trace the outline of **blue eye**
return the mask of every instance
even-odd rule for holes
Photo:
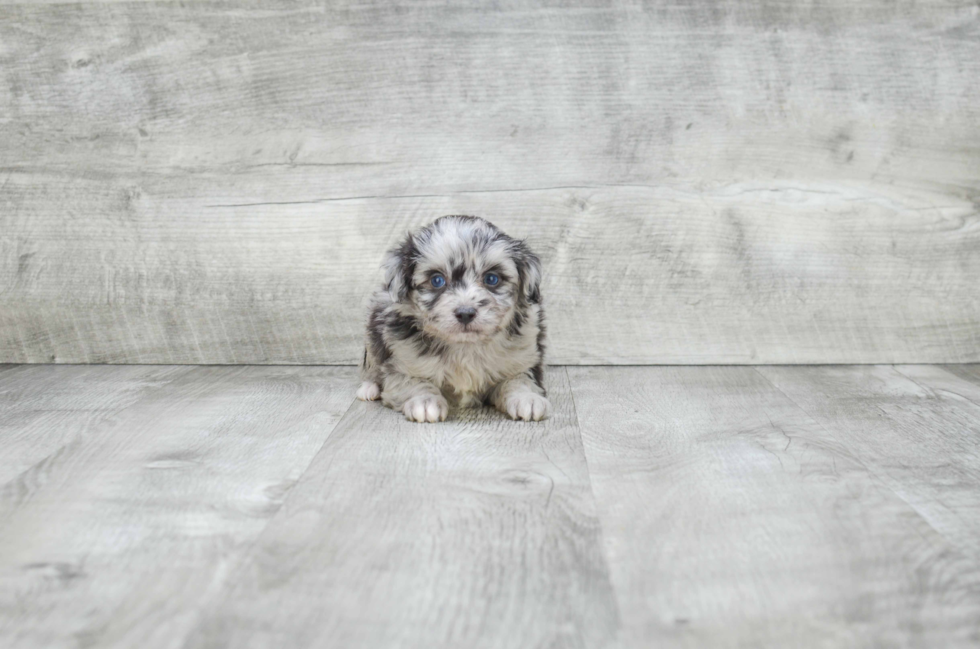
[[[499,283],[500,279],[496,274],[492,273],[487,273],[484,279],[485,283],[489,286],[495,286]]]
[[[430,281],[431,285],[435,288],[441,288],[445,286],[445,278],[441,275],[436,274],[431,277]]]

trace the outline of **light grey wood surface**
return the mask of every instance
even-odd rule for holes
[[[225,596],[207,611],[187,647],[604,647],[612,641],[618,625],[617,611],[603,556],[599,528],[572,400],[563,368],[552,370],[547,381],[555,415],[543,424],[512,422],[493,410],[455,412],[448,424],[415,424],[377,403],[356,402],[341,422],[225,590]]]
[[[205,604],[220,591],[239,557],[269,521],[352,400],[355,376],[353,368],[217,367],[48,367],[20,368],[0,373],[0,462],[5,480],[0,485],[0,645],[5,648],[68,647],[179,647]],[[27,437],[35,441],[39,450],[28,460]]]
[[[847,444],[864,464],[913,507],[940,533],[961,551],[980,563],[980,380],[967,374],[962,378],[936,366],[900,366],[896,367],[835,367],[802,369],[775,367],[758,369],[778,387]]]
[[[980,385],[980,364],[962,364],[960,365],[947,365],[942,368],[947,371],[975,385]]]
[[[0,17],[0,360],[42,362],[217,363],[348,363],[359,359],[364,300],[377,279],[380,256],[404,231],[445,213],[479,213],[529,241],[545,260],[553,363],[952,362],[980,360],[980,184],[980,17],[974,0],[904,2],[835,0],[819,3],[614,2],[551,6],[544,3],[327,3],[279,0],[218,3],[181,2],[47,4],[4,3]]]
[[[105,424],[150,393],[166,385],[175,377],[186,373],[186,368],[174,366],[128,366],[116,368],[101,366],[84,366],[20,365],[0,372],[0,438],[2,442],[2,461],[0,465],[0,486],[22,482],[35,471],[43,471],[46,464],[84,436],[88,430]]]
[[[752,368],[569,368],[612,578],[620,606],[626,646],[746,647],[973,646],[980,638],[980,565],[935,531],[913,507],[882,483],[853,439],[837,439],[821,418],[814,420]],[[841,370],[871,394],[883,386],[865,382],[863,369]],[[804,383],[814,368],[801,368],[793,372]],[[919,436],[919,451],[928,456],[931,444]],[[962,462],[979,466],[975,455]],[[847,396],[838,392],[837,401],[847,403]],[[875,403],[866,393],[857,399]]]
[[[567,368],[550,367],[548,382],[556,416],[543,424],[514,424],[490,410],[452,413],[446,424],[415,425],[375,403],[352,402],[356,379],[352,368],[292,367],[0,366],[0,646],[20,649],[58,647],[222,648],[227,647],[698,647],[965,647],[980,644],[980,555],[976,532],[980,366]]]

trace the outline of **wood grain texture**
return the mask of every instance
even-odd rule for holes
[[[347,368],[246,367],[242,368],[101,368],[47,367],[17,369],[0,373],[0,407],[16,416],[0,428],[0,454],[7,465],[8,443],[13,438],[14,465],[24,465],[21,436],[29,432],[43,450],[58,447],[0,487],[0,645],[6,648],[65,647],[179,647],[203,606],[220,588],[240,554],[265,526],[353,399],[354,370]]]
[[[947,365],[943,367],[946,371],[955,375],[975,385],[980,385],[980,364],[959,364],[955,365]]]
[[[3,448],[0,458],[0,486],[9,484],[20,476],[29,475],[32,469],[43,470],[45,459],[53,457],[90,429],[107,422],[154,390],[168,384],[173,377],[185,373],[187,369],[176,366],[129,366],[122,368],[93,366],[13,365],[0,371],[0,438]]]
[[[356,403],[338,426],[217,602],[204,616],[186,647],[605,647],[613,640],[619,620],[602,553],[599,527],[566,375],[558,368],[547,377],[555,415],[541,424],[514,423],[492,410],[452,412],[448,423],[416,425],[377,403]]]
[[[445,213],[478,213],[531,242],[546,262],[545,296],[551,321],[553,363],[951,362],[980,361],[980,83],[980,10],[971,1],[774,3],[660,2],[566,3],[320,3],[280,0],[216,3],[10,4],[0,9],[0,360],[23,362],[350,363],[359,358],[364,299],[376,281],[381,252],[406,230]]]
[[[961,551],[980,563],[980,385],[935,366],[873,366],[860,368],[848,367],[809,368],[801,373],[794,368],[759,368],[772,382],[827,428],[885,483],[918,511],[940,533]]]
[[[849,448],[751,368],[569,368],[613,583],[621,611],[624,645],[634,647],[789,647],[974,646],[980,639],[980,565],[935,531],[919,513],[880,482],[865,456]],[[817,370],[798,368],[799,375]]]

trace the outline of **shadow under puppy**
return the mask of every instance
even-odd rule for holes
[[[552,410],[543,384],[544,326],[540,294],[541,263],[523,241],[515,240],[481,217],[443,216],[415,233],[410,233],[400,246],[387,252],[384,262],[385,284],[372,296],[367,331],[366,348],[361,368],[363,382],[356,395],[363,400],[382,399],[384,404],[416,422],[433,422],[445,420],[451,402],[462,408],[490,404],[514,419],[541,421]]]

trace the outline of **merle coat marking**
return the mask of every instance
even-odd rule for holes
[[[442,217],[417,232],[409,234],[399,246],[387,252],[383,264],[385,283],[372,296],[367,328],[366,347],[361,368],[363,382],[357,396],[365,400],[377,399],[414,421],[438,421],[446,418],[450,402],[463,408],[489,403],[515,419],[540,420],[551,412],[544,385],[545,325],[540,293],[541,263],[523,241],[515,240],[482,218],[455,215]]]

